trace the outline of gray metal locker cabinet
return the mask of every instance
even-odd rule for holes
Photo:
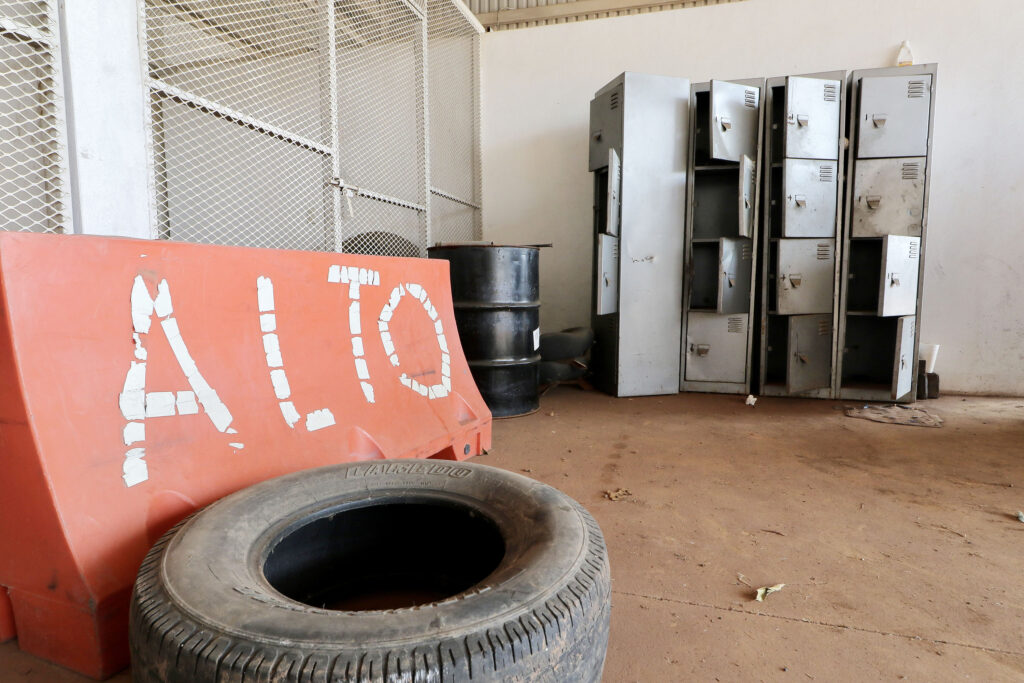
[[[910,402],[916,399],[916,372],[931,166],[932,132],[937,64],[854,71],[849,81],[850,133],[845,220],[843,232],[840,320],[837,347],[837,397],[842,399]]]
[[[835,342],[838,323],[838,279],[837,236],[841,213],[840,198],[845,127],[845,71],[767,79],[765,101],[765,168],[760,252],[759,361],[759,391],[762,395],[830,398],[834,393]]]
[[[617,397],[677,393],[680,368],[680,328],[686,188],[687,133],[690,105],[690,83],[685,79],[625,72],[599,90],[590,104],[589,168],[594,178],[594,229],[592,323],[596,335],[591,359],[595,386]]]
[[[691,182],[687,188],[686,275],[683,285],[682,345],[680,357],[682,371],[677,378],[679,390],[745,394],[750,392],[752,335],[750,321],[754,318],[757,225],[761,162],[763,79],[730,82],[717,80],[693,86],[691,92],[688,160]]]

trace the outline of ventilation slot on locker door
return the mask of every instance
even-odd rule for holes
[[[908,98],[923,98],[927,91],[927,86],[925,81],[921,80],[912,80],[908,82],[907,95]]]
[[[823,319],[818,321],[818,332],[819,336],[828,336],[831,332],[831,322],[827,319]]]
[[[744,105],[748,108],[756,108],[757,104],[757,96],[756,91],[748,89],[744,93]]]
[[[838,99],[838,85],[834,83],[824,83],[824,101],[829,102],[836,102]]]
[[[752,246],[748,243],[744,243],[741,247],[741,259],[747,261],[751,260],[752,254]]]
[[[744,333],[744,326],[743,317],[739,316],[733,316],[728,318],[727,331],[730,333]]]
[[[834,166],[830,164],[822,164],[819,168],[819,178],[820,182],[832,182],[834,175]]]
[[[919,180],[921,167],[920,162],[906,162],[902,164],[902,179],[907,180]]]
[[[616,92],[612,92],[609,99],[610,103],[610,109],[614,110],[618,109],[619,105],[619,95],[617,91]]]
[[[919,256],[919,242],[915,240],[909,243],[909,248],[908,257],[911,259],[917,259]]]
[[[817,244],[817,260],[830,260],[831,256],[831,244],[824,242]]]

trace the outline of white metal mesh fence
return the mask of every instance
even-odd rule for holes
[[[67,165],[56,8],[53,3],[44,1],[0,0],[0,229],[9,231],[70,232],[69,211],[64,194],[67,184]]]
[[[151,104],[151,129],[158,230],[164,238],[225,244],[421,256],[427,240],[427,188],[424,17],[401,0],[143,0]]]
[[[428,0],[428,25],[430,121],[431,235],[433,243],[481,239],[480,176],[479,34],[473,24],[452,0]]]

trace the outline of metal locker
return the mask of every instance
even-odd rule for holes
[[[776,313],[785,315],[796,314],[831,313],[833,305],[835,259],[835,240],[791,239],[779,239],[777,246],[778,250],[777,275],[778,279]]]
[[[725,382],[742,383],[746,381],[747,336],[748,314],[724,315],[707,312],[689,312],[687,320],[685,379],[691,381]]]
[[[755,159],[757,152],[760,112],[759,102],[760,92],[758,88],[725,81],[712,80],[710,87],[711,109],[711,156],[716,159],[739,162],[744,154]]]
[[[598,234],[598,245],[600,270],[598,274],[596,315],[615,314],[618,310],[619,249],[619,238],[605,234]]]
[[[859,160],[856,165],[852,218],[852,237],[872,237],[894,235],[920,236],[922,232],[922,221],[924,205],[925,179],[927,171],[925,157]]]
[[[914,315],[916,311],[920,256],[920,238],[903,236],[887,236],[883,238],[881,276],[878,315],[884,317]]]
[[[621,167],[618,154],[614,148],[609,148],[608,153],[607,194],[606,233],[617,237],[619,233],[620,207],[619,199],[621,188]]]
[[[785,157],[808,159],[838,159],[838,143],[840,124],[840,81],[803,77],[791,76],[786,79],[786,110]]]
[[[739,201],[738,212],[739,219],[738,234],[742,237],[751,237],[753,233],[753,224],[756,177],[756,164],[747,154],[741,156],[740,167],[740,186],[738,194]]]
[[[836,215],[838,182],[837,161],[822,161],[802,159],[786,159],[784,163],[783,190],[784,208],[782,214],[782,237],[834,237],[836,230]]]
[[[609,149],[621,149],[623,139],[623,118],[622,95],[624,86],[620,83],[615,87],[600,93],[590,102],[590,119],[591,133],[589,143],[589,170],[593,172],[605,166],[609,162]]]
[[[911,157],[926,156],[928,149],[928,141],[932,76],[928,74],[866,77],[861,79],[857,154],[857,158]]]
[[[915,370],[915,355],[916,317],[912,315],[899,318],[897,322],[897,329],[896,340],[897,346],[895,350],[891,399],[897,400],[906,396],[912,389]]]
[[[827,388],[831,385],[832,323],[830,314],[792,316],[788,318],[788,347],[789,355],[787,367],[786,387],[787,393],[793,394],[816,389]]]
[[[717,312],[724,314],[749,312],[750,297],[752,262],[752,241],[744,238],[721,238],[719,242],[719,271]]]

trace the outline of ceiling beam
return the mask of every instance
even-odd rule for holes
[[[549,24],[654,12],[666,10],[721,4],[729,2],[740,2],[746,0],[676,0],[672,2],[653,0],[575,0],[569,2],[524,8],[503,9],[496,12],[481,13],[477,15],[480,22],[487,30],[499,30]]]

